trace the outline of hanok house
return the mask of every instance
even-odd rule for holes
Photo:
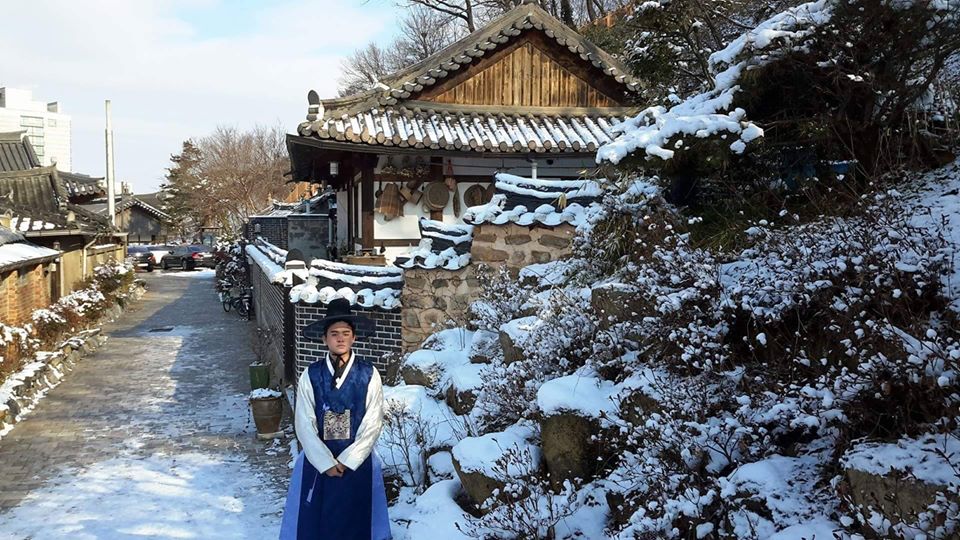
[[[634,112],[628,95],[640,86],[620,62],[573,31],[529,0],[496,20],[418,64],[383,78],[376,89],[343,98],[321,99],[311,90],[307,118],[287,140],[292,166],[292,180],[319,183],[336,190],[338,207],[337,240],[350,252],[384,250],[389,261],[419,242],[420,217],[444,223],[458,223],[467,207],[490,201],[494,173],[511,172],[539,178],[574,179],[595,168],[595,150],[614,137],[613,127]]]
[[[85,204],[106,196],[106,191],[103,178],[93,177],[78,173],[57,171],[66,188],[69,201],[75,204]]]
[[[30,321],[33,311],[46,307],[52,303],[54,290],[53,284],[56,264],[61,252],[33,244],[27,241],[23,235],[8,228],[9,223],[6,218],[0,217],[0,321],[10,326],[19,326]]]
[[[114,206],[116,226],[127,234],[129,244],[162,244],[168,241],[170,216],[162,210],[162,202],[159,197],[159,193],[133,194],[124,189],[120,196],[116,197]],[[108,199],[102,198],[83,205],[84,208],[100,216],[107,217],[108,211]]]
[[[92,274],[95,267],[112,260],[123,260],[125,251],[125,235],[111,226],[108,220],[92,213],[80,206],[69,202],[67,190],[56,169],[52,166],[15,171],[0,172],[0,212],[10,219],[10,228],[24,236],[28,240],[41,246],[62,252],[55,276],[53,298],[72,292],[79,281]]]

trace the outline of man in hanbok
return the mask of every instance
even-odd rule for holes
[[[298,383],[295,410],[295,430],[303,450],[297,459],[288,494],[280,535],[281,540],[387,540],[391,538],[381,466],[374,449],[383,422],[383,396],[380,375],[371,364],[356,357],[352,347],[356,337],[373,334],[375,323],[366,317],[352,314],[349,301],[341,298],[328,303],[326,317],[306,327],[303,332],[304,338],[324,341],[328,351],[325,359],[311,364],[302,374]]]

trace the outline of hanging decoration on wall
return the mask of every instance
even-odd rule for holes
[[[424,191],[424,205],[427,211],[440,211],[444,209],[449,199],[449,190],[444,182],[436,181],[428,184]]]
[[[478,206],[484,203],[484,188],[478,184],[474,184],[465,190],[463,197],[463,201],[467,207]]]
[[[388,182],[385,187],[379,199],[379,203],[378,207],[379,211],[384,217],[384,219],[388,221],[396,217],[403,215],[402,202],[397,184],[393,182]]]

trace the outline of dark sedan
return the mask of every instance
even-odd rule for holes
[[[156,265],[156,261],[154,256],[147,246],[128,246],[127,251],[127,257],[136,270],[143,270],[151,273]]]
[[[197,245],[185,245],[176,247],[163,256],[160,261],[160,267],[165,270],[172,268],[178,268],[184,270],[192,270],[199,267],[203,267],[214,268],[216,264],[215,258],[207,246]]]

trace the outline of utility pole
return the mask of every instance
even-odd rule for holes
[[[105,134],[106,154],[106,175],[108,206],[108,214],[111,225],[116,226],[115,209],[115,185],[114,168],[113,145],[113,138],[111,112],[111,100],[105,100],[106,124]]]

